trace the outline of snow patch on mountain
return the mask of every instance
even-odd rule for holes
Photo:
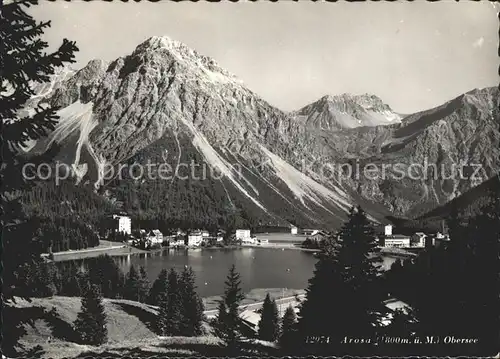
[[[375,119],[375,123],[381,124],[385,124],[400,123],[402,119],[402,116],[396,113],[389,111],[385,110],[376,112],[378,111],[367,110],[368,114]]]
[[[54,141],[61,142],[68,137],[78,131],[79,133],[77,153],[79,153],[82,145],[86,142],[88,142],[88,137],[93,128],[97,125],[97,121],[93,120],[92,115],[92,109],[93,105],[92,102],[83,104],[79,100],[58,111],[60,119],[55,129],[51,135],[51,139],[47,147],[48,148]]]
[[[230,180],[234,184],[237,189],[268,214],[268,210],[242,186],[236,177],[238,176],[242,176],[242,174],[235,171],[232,165],[220,156],[214,148],[210,144],[204,135],[196,129],[194,125],[182,116],[179,116],[180,121],[189,129],[194,136],[192,143],[200,152],[204,157],[206,161],[219,177],[221,173]],[[246,183],[251,183],[247,179],[243,178]]]
[[[50,139],[46,147],[47,150],[54,142],[61,143],[71,138],[75,140],[76,147],[74,157],[71,165],[74,173],[79,181],[88,171],[90,165],[95,165],[98,172],[98,177],[95,184],[99,183],[103,176],[104,164],[104,160],[97,155],[92,146],[89,140],[89,136],[92,130],[97,126],[98,122],[93,118],[92,114],[93,102],[82,104],[79,100],[58,111],[60,119],[54,130],[50,135]],[[80,163],[82,159],[82,150],[84,147],[87,151],[94,163]]]
[[[361,95],[342,94],[337,96],[326,95],[317,101],[306,106],[294,114],[310,127],[328,130],[337,130],[353,128],[364,126],[371,126],[388,125],[401,122],[402,116],[394,111],[377,96],[367,94]]]
[[[274,171],[277,177],[282,180],[306,208],[310,208],[306,204],[304,199],[307,199],[330,212],[324,204],[324,200],[329,200],[337,204],[341,209],[347,213],[351,205],[345,192],[339,189],[338,189],[336,194],[331,190],[320,184],[297,169],[261,145],[260,147],[262,151],[269,159],[271,167]]]

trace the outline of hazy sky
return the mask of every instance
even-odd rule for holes
[[[29,11],[39,20],[52,20],[52,28],[46,32],[46,38],[51,45],[59,45],[63,37],[76,41],[79,48],[76,67],[81,67],[94,58],[109,60],[128,54],[142,41],[154,35],[165,35],[185,43],[199,52],[212,57],[222,66],[243,80],[248,87],[272,104],[284,110],[295,110],[327,94],[333,95],[348,92],[356,94],[371,93],[378,95],[396,111],[407,113],[434,107],[470,89],[498,85],[498,60],[497,53],[498,31],[497,9],[489,2],[442,1],[438,3],[419,1],[413,2],[322,3],[281,1],[277,3],[264,2],[178,3],[167,1],[158,3],[84,2],[45,2]]]

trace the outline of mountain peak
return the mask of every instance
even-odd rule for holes
[[[384,103],[382,99],[375,95],[367,93],[361,94],[343,93],[339,95],[326,95],[321,98],[320,101],[325,101],[335,103],[349,103],[352,105],[358,105],[366,109],[372,110],[385,111],[393,111],[388,104]]]
[[[179,41],[174,40],[167,36],[152,36],[137,46],[132,55],[155,53],[164,51],[174,57],[176,61],[185,64],[191,68],[201,70],[201,72],[214,82],[233,82],[242,84],[243,82],[234,75],[220,66],[213,58],[203,55],[187,45]]]
[[[350,128],[364,126],[370,126],[387,125],[400,122],[402,117],[395,112],[377,96],[367,93],[359,95],[355,95],[350,93],[345,93],[338,95],[326,95],[317,101],[301,109],[296,113],[308,117],[308,121],[312,126],[328,129],[335,129]]]
[[[153,36],[147,39],[143,42],[137,46],[136,50],[139,49],[161,49],[159,48],[168,49],[183,49],[190,50],[188,46],[181,42],[173,39],[165,35],[166,36]]]

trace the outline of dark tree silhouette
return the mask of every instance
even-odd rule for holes
[[[402,270],[402,276],[406,279],[392,284],[391,292],[398,292],[402,299],[413,307],[417,323],[413,326],[420,337],[433,336],[463,338],[478,338],[478,343],[465,345],[445,343],[428,346],[419,346],[417,354],[431,356],[457,355],[478,356],[487,356],[498,351],[498,332],[488,329],[500,327],[499,322],[498,289],[499,285],[497,272],[493,270],[498,264],[498,245],[500,233],[500,216],[498,196],[500,189],[490,192],[490,202],[479,209],[474,216],[465,218],[456,210],[452,210],[447,225],[451,241],[442,243],[436,248],[428,248],[413,263],[405,264]],[[398,316],[395,325],[405,326],[404,317]]]
[[[279,324],[279,320],[278,309],[275,300],[270,298],[269,293],[267,293],[262,308],[261,320],[259,321],[258,330],[259,338],[263,340],[274,342],[278,339],[280,329]]]
[[[98,285],[93,284],[88,287],[82,299],[82,305],[74,324],[76,334],[78,335],[82,344],[99,345],[105,343],[107,340],[107,330],[106,326],[107,320],[106,314],[102,302],[102,298]]]
[[[140,283],[141,281],[140,275],[137,271],[134,265],[131,265],[125,281],[124,294],[124,298],[129,300],[138,301],[140,297],[141,293]]]
[[[374,231],[363,210],[360,206],[351,209],[348,220],[344,225],[340,233],[340,239],[335,235],[326,240],[307,290],[307,296],[301,307],[298,327],[302,338],[313,336],[322,336],[330,338],[328,343],[324,342],[316,346],[310,346],[305,349],[322,354],[359,354],[368,349],[363,345],[352,346],[341,344],[343,338],[347,336],[354,337],[375,337],[375,329],[379,324],[381,316],[386,313],[383,301],[386,297],[380,287],[378,276],[377,264],[380,260],[377,255],[378,249],[376,245]]]
[[[223,298],[219,301],[218,312],[217,316],[213,322],[214,332],[216,336],[223,340],[227,348],[230,353],[236,353],[240,349],[242,336],[242,323],[238,311],[239,304],[244,298],[241,287],[241,282],[239,273],[237,273],[234,265],[229,269],[229,273],[225,282],[225,290]]]
[[[88,260],[88,274],[90,282],[99,286],[102,295],[107,298],[117,298],[122,296],[124,284],[124,277],[123,273],[111,256],[106,254]]]
[[[346,315],[347,311],[346,306],[349,305],[348,295],[348,289],[343,279],[342,275],[341,268],[337,261],[337,242],[331,237],[326,239],[324,246],[315,267],[312,278],[309,279],[309,284],[306,290],[306,297],[300,306],[298,326],[299,335],[295,349],[300,350],[304,345],[305,338],[309,336],[330,336],[333,340],[342,337],[343,330],[340,324],[343,320],[347,320]]]
[[[81,296],[80,286],[79,281],[80,272],[78,267],[73,261],[69,261],[71,262],[64,263],[61,269],[62,282],[61,287],[60,295],[69,296]]]
[[[11,340],[2,342],[2,352],[15,355],[16,351],[11,344],[17,343],[15,336],[23,331],[13,327],[15,322],[5,322],[9,327],[3,325],[2,317],[8,318],[11,308],[3,304],[15,296],[29,297],[30,290],[22,273],[27,265],[39,263],[42,245],[35,237],[36,224],[30,222],[23,212],[19,198],[22,192],[30,188],[32,184],[25,179],[21,170],[26,160],[18,155],[20,148],[26,145],[32,140],[38,140],[54,128],[57,118],[56,112],[58,108],[47,105],[43,107],[39,106],[32,115],[21,112],[31,97],[35,94],[33,82],[46,82],[53,73],[55,68],[74,61],[74,52],[79,51],[75,44],[65,39],[56,52],[46,54],[44,50],[48,47],[47,43],[41,40],[44,31],[50,26],[50,22],[37,22],[26,11],[27,7],[38,4],[33,0],[6,3],[2,3],[0,14],[0,114],[2,121],[0,136],[2,162],[0,166],[1,186],[1,217],[2,239],[0,243],[0,250],[2,261],[2,316],[0,316],[0,327],[5,328],[4,333],[9,332]],[[43,156],[32,160],[34,163],[44,161]]]
[[[74,43],[64,39],[62,44],[55,53],[46,54],[44,50],[48,47],[47,43],[41,40],[42,33],[50,26],[50,22],[37,22],[25,11],[27,7],[38,4],[36,0],[25,0],[2,4],[0,32],[1,43],[0,48],[0,115],[2,122],[1,141],[2,145],[1,188],[2,215],[1,220],[2,228],[3,294],[4,300],[16,295],[23,295],[25,280],[20,277],[19,269],[24,265],[40,261],[41,244],[34,241],[36,225],[27,220],[23,212],[19,198],[22,192],[32,186],[21,173],[26,160],[19,155],[20,149],[32,140],[37,140],[44,136],[55,127],[58,108],[48,105],[38,106],[32,115],[21,111],[31,97],[35,95],[33,82],[46,82],[53,73],[55,68],[74,61],[74,52],[79,50]],[[43,161],[47,158],[37,158],[31,162]]]
[[[38,261],[33,263],[22,265],[18,270],[20,277],[24,278],[25,282],[24,284],[26,288],[22,292],[29,297],[49,297],[58,294],[60,290],[62,282],[60,272],[53,262]]]
[[[159,334],[172,336],[181,335],[181,331],[184,319],[182,316],[182,312],[181,307],[182,305],[179,280],[177,272],[173,268],[169,271],[167,285],[167,293],[162,296],[157,323],[157,327]]]
[[[167,286],[168,272],[166,269],[162,269],[157,278],[153,283],[150,289],[146,303],[152,305],[159,305],[162,298],[162,296],[166,295],[167,291]]]
[[[139,278],[138,289],[139,287],[138,300],[140,302],[146,302],[149,293],[150,287],[150,283],[145,269],[142,265],[139,270]]]
[[[280,344],[282,348],[286,350],[293,346],[292,344],[295,339],[296,333],[296,317],[294,308],[288,306],[283,316],[282,321],[280,340]]]
[[[187,336],[197,336],[202,334],[202,324],[204,308],[203,303],[196,291],[195,280],[195,275],[191,267],[186,267],[181,274],[180,283],[181,307],[181,315],[183,319],[181,330],[182,335]]]

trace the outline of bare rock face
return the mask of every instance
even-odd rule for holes
[[[298,220],[304,223],[339,223],[345,216],[352,202],[351,196],[336,184],[320,183],[296,169],[306,144],[313,144],[313,138],[301,145],[301,139],[307,139],[306,129],[295,118],[271,106],[246,88],[242,82],[216,64],[214,60],[199,54],[183,44],[165,37],[153,37],[138,46],[130,55],[107,64],[101,61],[92,61],[45,99],[62,108],[60,123],[44,144],[60,143],[64,148],[58,160],[80,166],[77,173],[81,180],[101,185],[107,168],[133,162],[145,163],[149,160],[163,161],[174,167],[194,159],[222,171],[222,178],[186,181],[175,179],[156,184],[154,195],[161,193],[167,202],[179,192],[197,193],[196,186],[202,187],[229,207],[245,208],[261,221],[284,224]],[[143,204],[154,199],[144,197],[141,189],[134,188],[137,199],[122,199],[127,196],[121,189],[124,185],[115,181],[108,186],[115,186],[123,202],[133,202],[136,210],[149,211]],[[162,208],[163,214],[172,212],[172,208]],[[197,199],[192,198],[184,204],[188,206]],[[212,207],[217,206],[213,200],[207,200]]]
[[[64,147],[57,159],[74,166],[79,180],[105,186],[128,211],[152,217],[178,216],[179,221],[193,216],[210,217],[213,211],[221,218],[235,211],[243,211],[243,217],[256,219],[260,223],[286,224],[294,222],[310,225],[326,224],[339,226],[351,204],[362,203],[374,217],[380,219],[387,214],[412,215],[439,205],[478,184],[473,179],[421,179],[384,177],[372,178],[346,173],[338,166],[372,163],[389,166],[388,173],[394,175],[396,163],[405,171],[413,164],[427,162],[442,165],[447,170],[461,161],[476,162],[482,165],[487,176],[498,169],[498,114],[493,111],[498,105],[498,89],[475,90],[437,108],[402,118],[375,96],[327,96],[295,113],[287,114],[273,107],[246,88],[243,83],[211,59],[178,42],[165,37],[153,37],[142,43],[129,55],[109,63],[95,60],[82,69],[58,82],[54,89],[44,92],[43,100],[62,107],[59,125],[51,135],[34,146],[40,152],[56,141]],[[164,162],[173,169],[192,160],[218,170],[222,176],[187,180],[176,178],[166,180],[125,178],[111,181],[103,180],[111,167],[133,163]],[[200,210],[196,214],[184,212],[194,204]]]
[[[401,122],[402,116],[396,113],[377,96],[365,94],[359,95],[344,94],[339,96],[332,96],[328,95],[296,112],[296,115],[303,119],[309,127],[328,130],[337,130],[367,126],[387,125]]]
[[[436,108],[411,115],[403,119],[402,123],[388,126],[356,128],[342,131],[331,131],[323,135],[336,154],[324,159],[328,161],[359,163],[361,168],[368,166],[377,167],[376,174],[362,175],[358,178],[347,179],[348,185],[365,198],[382,203],[393,213],[400,216],[417,216],[445,203],[483,182],[498,172],[500,165],[499,161],[500,123],[498,112],[499,92],[497,88],[473,90]],[[386,165],[385,175],[381,172]]]

